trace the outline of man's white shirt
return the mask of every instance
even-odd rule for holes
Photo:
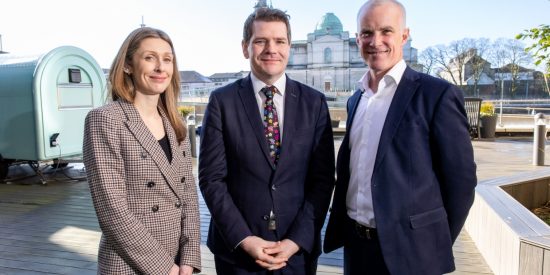
[[[371,184],[375,161],[382,130],[384,126],[387,114],[398,85],[406,68],[405,60],[401,60],[380,80],[377,92],[372,91],[369,87],[370,76],[368,70],[359,81],[363,91],[353,119],[350,135],[349,145],[350,153],[350,178],[349,185],[346,197],[347,213],[349,217],[361,224],[370,227],[376,227],[373,205]]]

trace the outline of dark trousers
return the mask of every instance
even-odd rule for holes
[[[384,261],[378,237],[376,230],[367,230],[367,228],[359,226],[355,221],[352,221],[348,227],[347,232],[347,240],[344,246],[344,275],[383,275],[390,274]]]

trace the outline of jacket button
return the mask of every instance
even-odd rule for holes
[[[184,183],[186,178],[184,177],[181,178],[181,183]]]
[[[269,216],[267,215],[265,215],[261,218],[265,221],[269,220]]]
[[[155,186],[155,183],[152,181],[151,181],[147,183],[147,187],[151,188]]]
[[[144,151],[142,151],[141,154],[141,156],[143,159],[147,158],[147,153]]]
[[[178,208],[180,208],[182,205],[183,204],[179,201],[175,203],[175,207]]]
[[[159,210],[159,206],[158,205],[154,205],[151,209],[153,212],[157,212]]]
[[[271,189],[274,191],[276,191],[277,187],[274,185],[272,185]]]

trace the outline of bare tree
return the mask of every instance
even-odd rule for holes
[[[499,80],[511,80],[511,88],[510,92],[512,96],[514,96],[518,86],[518,82],[522,66],[529,64],[532,60],[531,55],[524,50],[525,46],[523,43],[517,40],[505,38],[498,38],[493,44],[491,48],[491,59],[498,68],[498,73],[494,76]]]
[[[455,78],[454,69],[451,65],[452,56],[449,52],[448,46],[444,45],[437,45],[433,47],[433,56],[436,66],[435,70],[438,76],[451,82],[456,85],[460,85],[459,83],[460,79]]]
[[[441,77],[459,86],[463,86],[465,83],[465,79],[464,75],[465,71],[465,66],[471,55],[469,52],[472,48],[475,48],[475,39],[465,38],[460,40],[454,41],[447,45],[438,45],[434,47],[435,51],[435,61],[439,68],[439,73]]]
[[[509,60],[508,65],[510,69],[512,83],[511,90],[512,94],[515,94],[517,87],[517,82],[520,76],[520,68],[527,64],[531,61],[531,56],[526,52],[524,50],[525,47],[524,44],[516,40],[511,39],[505,44],[508,50]]]
[[[496,69],[497,73],[495,73],[495,80],[501,85],[500,90],[502,98],[503,94],[505,75],[502,73],[500,68],[502,68],[507,64],[508,60],[508,54],[507,50],[505,46],[506,38],[499,38],[493,43],[490,51],[489,58],[491,62]]]
[[[468,78],[470,75],[473,82],[473,93],[478,96],[479,96],[477,89],[480,79],[483,74],[491,75],[490,64],[486,59],[491,45],[489,39],[485,38],[480,38],[468,41],[472,43],[470,50],[467,53],[466,63],[469,65],[465,69],[465,78]]]
[[[497,72],[495,75],[495,79],[498,80],[504,80],[504,75],[500,73],[498,69],[504,67],[507,63],[508,65],[508,54],[507,47],[504,45],[506,44],[508,39],[506,38],[499,38],[492,44],[489,56],[489,59],[494,66],[496,69],[497,67]]]
[[[435,73],[436,65],[436,49],[433,47],[429,47],[422,51],[418,58],[418,62],[423,68],[424,73],[431,75],[436,75]]]

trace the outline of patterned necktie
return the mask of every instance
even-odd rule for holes
[[[262,90],[266,97],[266,100],[264,104],[264,132],[269,146],[271,159],[275,165],[279,159],[280,151],[280,137],[279,124],[278,120],[277,111],[274,104],[273,98],[275,93],[277,93],[277,90],[275,86],[268,87],[264,87]]]

